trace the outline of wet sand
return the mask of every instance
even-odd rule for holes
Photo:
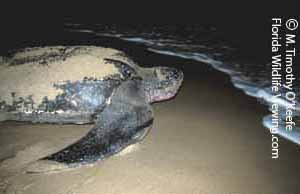
[[[300,192],[297,186],[300,178],[300,150],[298,146],[284,140],[280,139],[280,158],[276,160],[271,160],[271,141],[269,133],[261,124],[262,116],[266,113],[266,109],[253,98],[247,96],[232,86],[228,77],[201,64],[191,61],[183,60],[173,57],[162,57],[151,53],[147,58],[164,63],[180,66],[184,70],[185,76],[184,84],[176,98],[167,102],[154,105],[155,119],[153,128],[143,142],[120,154],[109,158],[94,165],[53,173],[27,174],[23,171],[38,159],[38,158],[60,149],[79,138],[90,129],[90,125],[77,126],[69,125],[33,125],[26,123],[7,122],[0,124],[0,162],[0,193],[53,194],[98,194],[102,193],[109,194],[117,193],[128,194],[142,193],[147,194],[163,193],[170,194],[192,193],[209,194],[295,194]]]

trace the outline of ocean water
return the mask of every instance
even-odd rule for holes
[[[298,95],[300,97],[300,82],[297,76],[293,83],[293,90],[296,96],[293,108],[293,120],[296,124],[291,132],[285,129],[286,111],[287,107],[291,107],[291,101],[286,100],[285,95],[287,91],[281,88],[281,97],[274,99],[271,89],[271,73],[272,69],[271,58],[269,63],[264,62],[264,60],[257,60],[254,62],[241,55],[238,49],[230,45],[230,40],[222,38],[221,33],[215,26],[203,25],[122,25],[86,24],[69,20],[65,20],[64,29],[69,32],[84,33],[96,35],[98,37],[108,37],[117,38],[126,41],[145,46],[147,50],[156,53],[163,55],[168,55],[198,61],[200,65],[204,63],[209,65],[215,69],[229,75],[232,83],[235,87],[241,90],[246,94],[255,98],[264,106],[268,107],[270,111],[270,115],[266,115],[262,120],[262,124],[268,129],[273,126],[272,121],[272,104],[275,103],[279,105],[278,128],[276,131],[279,135],[299,145],[300,145],[300,125],[299,121],[300,113],[300,107]],[[300,69],[300,65],[294,64],[293,69],[295,75],[299,75]],[[255,50],[253,52],[260,52]]]

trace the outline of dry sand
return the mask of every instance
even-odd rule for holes
[[[33,163],[39,157],[58,150],[79,138],[88,131],[91,126],[53,125],[35,125],[7,122],[0,125],[0,142],[1,176],[0,193],[49,194],[134,194],[140,193],[147,194],[277,194],[292,194],[300,193],[298,185],[300,178],[300,152],[299,147],[283,140],[280,141],[280,160],[271,160],[270,139],[268,131],[262,127],[261,120],[265,110],[252,98],[248,97],[228,84],[228,78],[216,72],[207,73],[203,71],[197,76],[187,76],[179,94],[174,100],[154,105],[155,117],[154,126],[144,141],[134,147],[133,151],[109,158],[92,166],[85,166],[80,168],[53,173],[31,174],[22,173],[29,163]]]

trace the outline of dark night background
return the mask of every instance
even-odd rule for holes
[[[192,23],[196,23],[205,26],[214,26],[224,39],[225,40],[229,40],[229,44],[241,52],[242,55],[254,61],[267,61],[270,47],[270,23],[271,17],[267,16],[253,16],[249,17],[237,16],[232,16],[228,17],[221,14],[212,17],[211,15],[203,16],[195,16],[192,21],[187,19],[182,23],[177,25],[182,25]],[[88,16],[83,13],[81,14],[50,17],[40,17],[37,15],[33,17],[29,17],[25,15],[21,15],[18,17],[13,17],[6,19],[2,22],[1,33],[1,52],[5,52],[10,48],[25,46],[29,44],[46,44],[50,42],[59,43],[63,42],[67,37],[64,36],[63,29],[64,18],[70,18],[74,20],[88,24],[89,23],[100,23],[103,18],[99,15]],[[170,24],[176,24],[177,18],[173,18],[174,20]],[[155,15],[154,19],[159,19],[159,15]],[[103,21],[103,23],[108,23],[107,21]]]

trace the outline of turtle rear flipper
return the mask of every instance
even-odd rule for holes
[[[73,167],[84,164],[88,164],[103,159],[120,151],[129,145],[140,141],[151,126],[153,121],[153,114],[151,106],[145,101],[145,97],[143,91],[140,87],[139,80],[130,80],[118,87],[112,97],[111,102],[97,117],[94,127],[81,139],[73,144],[58,152],[41,159],[42,160],[53,161],[66,164],[69,167]]]

